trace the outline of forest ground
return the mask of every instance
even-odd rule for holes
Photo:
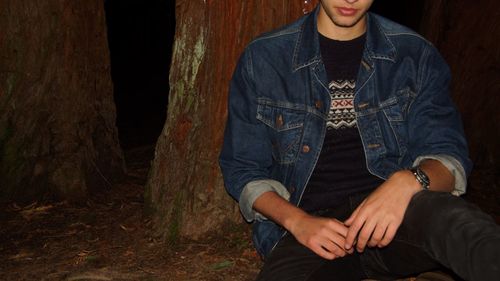
[[[251,244],[250,227],[244,223],[237,225],[230,225],[223,236],[212,235],[201,241],[181,241],[175,245],[167,245],[154,235],[150,218],[142,212],[144,208],[143,192],[154,147],[148,146],[126,151],[128,171],[124,181],[107,188],[80,205],[70,204],[66,202],[36,202],[25,206],[6,201],[0,205],[0,280],[49,280],[90,281],[94,280],[181,281],[196,280],[217,281],[221,280],[242,281],[254,280],[261,263]],[[500,201],[499,175],[492,171],[477,168],[470,180],[470,191],[466,199],[475,203],[500,222]]]

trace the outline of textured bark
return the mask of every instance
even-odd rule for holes
[[[147,186],[146,197],[155,215],[155,219],[159,232],[172,242],[180,235],[196,239],[208,232],[220,229],[226,220],[234,221],[239,219],[238,209],[224,190],[217,159],[221,147],[226,115],[226,104],[229,81],[239,55],[247,43],[258,34],[289,22],[303,14],[303,8],[310,9],[313,4],[309,1],[295,1],[281,0],[277,1],[251,0],[243,1],[221,0],[194,0],[190,1],[176,0],[176,31],[170,78],[170,97],[166,124],[157,144],[155,157]]]
[[[115,123],[115,110],[113,102],[105,24],[103,1],[99,0],[78,1],[62,0],[36,1],[26,0],[2,0],[0,6],[0,186],[0,196],[28,200],[49,194],[62,199],[78,200],[86,195],[90,187],[100,186],[114,175],[124,171],[123,157],[118,143]]]
[[[498,39],[500,38],[500,9],[498,9],[498,1],[490,0],[467,1],[463,0],[428,0],[425,9],[422,29],[424,34],[438,47],[450,65],[453,74],[452,87],[452,94],[462,115],[472,157],[475,165],[485,167],[493,167],[496,171],[500,171],[500,149],[499,145],[500,137],[500,111],[498,107],[500,103],[500,48]]]

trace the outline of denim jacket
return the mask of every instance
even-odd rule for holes
[[[253,222],[253,238],[257,251],[264,257],[270,252],[285,232],[283,228],[254,211],[252,207],[255,200],[264,192],[274,191],[293,204],[298,205],[321,150],[325,134],[330,102],[327,77],[320,52],[316,20],[318,10],[278,30],[262,35],[249,44],[240,58],[230,85],[228,116],[220,162],[227,191],[239,204],[242,215],[249,222]],[[358,129],[362,140],[368,169],[374,175],[386,180],[395,171],[416,165],[424,159],[434,159],[442,162],[455,176],[455,195],[465,193],[466,177],[472,166],[467,156],[467,147],[459,115],[450,98],[448,89],[450,76],[448,67],[434,47],[427,41],[413,31],[369,12],[367,19],[367,37],[356,83],[356,91],[354,101]]]

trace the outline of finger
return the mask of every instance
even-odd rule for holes
[[[362,215],[358,215],[357,217],[356,215],[356,220],[352,221],[352,223],[349,228],[348,232],[346,236],[345,249],[351,249],[354,244],[354,242],[356,239],[360,230],[363,226],[365,222],[366,218]]]
[[[350,226],[351,226],[352,223],[356,218],[360,210],[364,204],[365,201],[363,201],[355,210],[351,215],[344,223],[345,225]]]
[[[339,253],[335,252],[337,255],[342,256],[345,254],[344,246],[345,244],[345,237],[344,237],[347,233],[348,229],[345,226],[341,225],[342,226],[337,226],[330,228],[326,228],[321,232],[322,240],[325,246],[326,246],[327,243],[331,243],[335,244],[338,248],[342,250],[342,255]],[[340,233],[333,229],[333,228],[341,230],[341,233]],[[333,222],[334,225],[337,222]]]
[[[347,235],[349,229],[341,222],[335,219],[331,219],[328,223],[328,228],[323,229],[328,231],[323,232],[323,236],[337,245],[339,249],[341,249],[342,253],[335,253],[339,256],[343,256],[347,253],[351,254],[353,253],[353,249],[346,249],[344,248],[345,242],[345,238]]]
[[[341,252],[340,253],[334,252],[338,255],[341,256],[345,256],[346,253],[353,253],[353,249],[352,248],[348,250],[344,248],[345,243],[345,239],[344,237],[339,235],[335,235],[331,241],[336,245]]]
[[[323,247],[319,242],[318,244],[314,244],[310,249],[319,256],[323,258],[328,260],[332,260],[336,258],[337,257],[333,252],[329,251]]]
[[[379,243],[383,238],[387,228],[387,225],[385,224],[378,224],[373,232],[369,241],[368,244],[369,247],[373,247],[378,246]]]
[[[398,228],[398,225],[394,224],[390,224],[387,228],[387,229],[382,239],[378,244],[377,246],[380,247],[384,247],[390,244],[394,238]]]
[[[327,225],[328,227],[332,233],[333,234],[338,234],[342,236],[344,238],[346,237],[349,229],[341,222],[335,219],[330,219],[332,220],[329,220]]]
[[[371,236],[374,230],[378,223],[374,220],[369,220],[371,221],[366,221],[361,230],[359,231],[357,245],[356,243],[356,248],[358,252],[363,252],[365,248],[367,243]]]
[[[344,249],[337,244],[337,242],[329,240],[325,240],[322,244],[323,248],[327,250],[328,252],[332,253],[337,257],[343,257],[346,255],[346,251],[344,251]]]

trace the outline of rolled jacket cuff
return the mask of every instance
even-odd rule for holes
[[[452,174],[454,176],[455,182],[454,190],[451,192],[453,195],[460,196],[466,192],[467,179],[465,171],[462,165],[458,160],[451,156],[443,154],[439,154],[435,155],[427,155],[418,157],[414,162],[414,166],[418,165],[423,161],[429,159],[436,160],[442,163]]]
[[[239,205],[241,212],[243,216],[247,222],[251,222],[255,220],[267,220],[267,218],[253,209],[253,205],[256,199],[266,192],[275,192],[289,202],[290,194],[286,188],[279,182],[274,180],[268,179],[264,180],[258,180],[252,181],[246,184],[240,196],[239,201]]]

